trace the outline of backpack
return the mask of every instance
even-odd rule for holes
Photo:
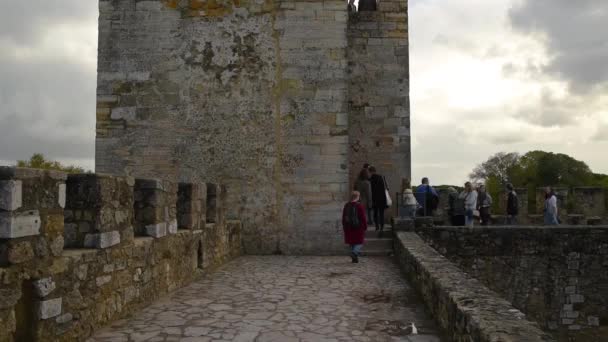
[[[425,207],[430,209],[434,211],[438,208],[439,202],[439,197],[430,191],[431,187],[428,184],[426,188],[425,201]]]
[[[348,227],[352,229],[356,229],[360,228],[361,223],[359,219],[357,208],[357,205],[351,202],[346,205],[345,216],[345,222]]]

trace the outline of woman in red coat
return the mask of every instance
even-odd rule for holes
[[[357,190],[352,192],[350,202],[346,203],[343,210],[342,223],[344,231],[345,243],[351,246],[351,258],[353,263],[358,263],[358,258],[360,255],[362,246],[364,242],[365,232],[367,229],[367,221],[364,206],[359,202],[360,194]]]

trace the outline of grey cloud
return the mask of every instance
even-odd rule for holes
[[[542,95],[539,102],[535,104],[522,107],[515,112],[514,117],[535,125],[545,127],[562,127],[571,125],[575,123],[586,114],[580,111],[583,107],[578,104],[576,97],[569,100],[557,99],[549,90],[545,90]]]
[[[95,70],[89,70],[80,64],[74,62],[70,63],[62,60],[27,61],[13,59],[0,53],[0,159],[6,160],[27,159],[32,153],[41,152],[52,158],[63,159],[83,159],[92,158],[94,154],[95,96]]]
[[[97,17],[97,0],[41,0],[11,1],[5,0],[0,2],[0,39],[4,38],[10,40],[15,44],[24,45],[31,45],[38,41],[45,31],[51,26],[61,24],[81,23]]]
[[[608,65],[606,61],[608,49],[608,7],[605,0],[525,0],[518,6],[511,9],[509,15],[510,21],[513,27],[521,32],[538,35],[540,39],[546,40],[548,51],[551,57],[551,61],[543,71],[568,81],[572,91],[581,93],[586,92],[595,86],[608,82]]]

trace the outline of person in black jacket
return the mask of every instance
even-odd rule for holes
[[[386,208],[388,208],[386,194],[387,186],[385,182],[384,177],[376,173],[375,167],[371,166],[369,170],[371,174],[370,180],[372,192],[372,199],[374,216],[374,220],[376,227],[376,231],[382,231],[384,227],[384,213]]]
[[[358,6],[358,11],[376,11],[377,9],[377,4],[376,0],[360,0]]]
[[[518,206],[518,200],[516,192],[514,190],[513,185],[509,183],[506,187],[508,192],[507,205],[507,224],[512,225],[517,224]]]

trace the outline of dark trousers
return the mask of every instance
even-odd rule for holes
[[[433,210],[430,208],[429,208],[422,207],[417,210],[417,216],[424,217],[429,217],[433,216]]]
[[[374,214],[374,219],[377,231],[383,229],[384,225],[384,214],[385,208],[383,207],[375,207],[373,208]]]
[[[367,221],[368,225],[370,225],[374,223],[373,216],[373,209],[371,208],[367,208]]]
[[[465,216],[463,215],[453,215],[452,217],[451,215],[451,220],[452,226],[464,226],[465,224]]]
[[[480,215],[481,225],[487,226],[489,224],[490,218],[490,208],[488,207],[483,207],[479,209]]]

